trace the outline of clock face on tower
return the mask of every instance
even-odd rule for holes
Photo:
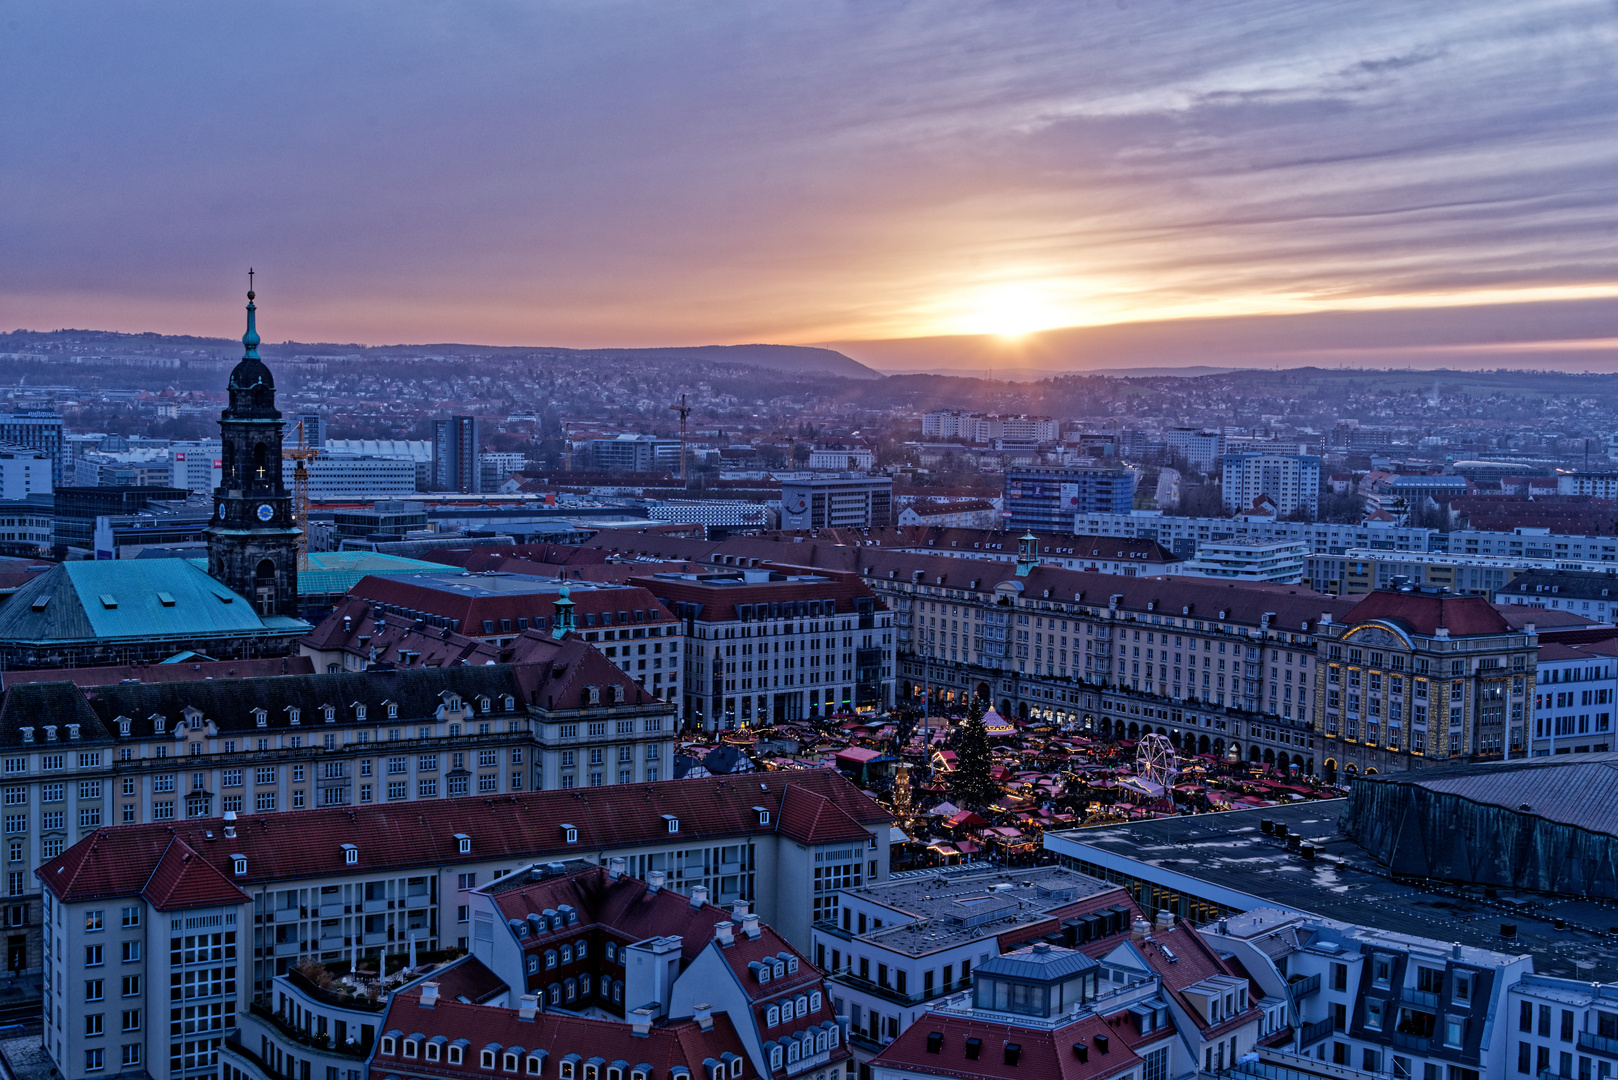
[[[272,507],[268,504],[260,504],[256,511],[257,516],[261,522],[268,522],[272,519],[274,512]]]

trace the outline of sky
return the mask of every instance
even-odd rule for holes
[[[980,334],[1009,347],[1046,328],[1358,313],[1360,326],[1411,309],[1465,337],[1475,308],[1516,305],[1563,353],[1613,359],[1618,330],[1618,0],[1071,0],[986,2],[571,0],[555,3],[39,3],[0,0],[0,328],[86,328],[236,335],[247,266],[256,267],[265,340],[630,346],[758,342],[829,343],[877,357],[888,342]],[[1607,314],[1565,328],[1554,315],[1573,301]]]

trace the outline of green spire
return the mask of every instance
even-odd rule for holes
[[[250,267],[249,273],[250,285],[247,296],[249,302],[246,308],[247,312],[247,327],[246,332],[242,340],[245,348],[244,359],[258,360],[257,348],[261,340],[256,331],[255,320],[256,306],[253,302],[255,298],[255,293],[252,287],[252,279],[254,272]]]

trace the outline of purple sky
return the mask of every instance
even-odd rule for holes
[[[1469,304],[1536,304],[1536,340],[1577,339],[1569,354],[1612,363],[1618,321],[1559,325],[1553,301],[1618,299],[1618,3],[1613,0],[1308,0],[1051,0],[1047,2],[690,2],[232,4],[158,3],[0,5],[0,326],[237,334],[246,266],[258,267],[266,339],[593,345],[862,341],[1174,319],[1422,308],[1466,333]]]

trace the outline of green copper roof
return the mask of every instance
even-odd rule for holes
[[[326,595],[346,592],[366,576],[431,571],[441,572],[455,568],[438,563],[367,551],[343,551],[339,552],[309,552],[309,567],[299,571],[299,593],[310,595]]]
[[[34,642],[279,634],[300,623],[295,620],[261,618],[246,600],[185,559],[79,561],[60,564],[19,588],[0,609],[0,640]]]

